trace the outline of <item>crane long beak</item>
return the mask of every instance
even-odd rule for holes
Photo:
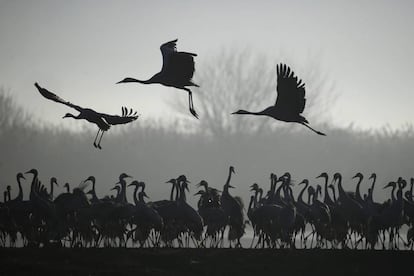
[[[382,188],[384,189],[392,186],[391,185],[392,182],[391,182],[387,184]]]

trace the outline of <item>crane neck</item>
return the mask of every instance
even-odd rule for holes
[[[127,203],[126,190],[126,182],[123,178],[119,181],[121,185],[121,187],[119,193],[119,200],[124,203]]]
[[[414,182],[414,178],[411,178],[410,184],[409,195],[410,201],[413,201],[413,190]]]
[[[348,198],[348,196],[344,190],[342,186],[342,176],[339,174],[337,174],[335,178],[335,179],[337,182],[338,187],[338,191],[339,195],[338,194],[339,200],[346,198]]]
[[[323,176],[324,180],[324,203],[327,204],[332,204],[333,202],[331,198],[330,197],[328,187],[328,175],[325,175]]]
[[[314,196],[315,194],[313,191],[312,193],[310,189],[308,189],[308,205],[312,205],[314,200]]]
[[[249,213],[255,208],[254,204],[255,198],[254,200],[254,196],[251,196],[248,208],[248,213]]]
[[[284,182],[277,188],[275,196],[275,201],[278,203],[282,203],[282,204],[284,203],[281,197],[281,191],[284,186]]]
[[[258,195],[259,195],[258,199],[258,203],[261,202],[262,202],[263,196],[263,191],[260,187],[260,189],[258,189]]]
[[[178,201],[180,197],[181,187],[179,182],[178,181],[174,184],[175,186],[175,201]]]
[[[170,196],[170,200],[173,201],[174,199],[174,195],[175,183],[172,183],[171,191]]]
[[[140,186],[136,185],[134,191],[133,196],[134,204],[137,206],[139,204],[139,200],[138,199],[137,194],[139,187]]]
[[[329,187],[332,189],[333,199],[334,202],[338,201],[337,200],[335,191],[335,187],[333,186]]]
[[[260,115],[264,116],[268,115],[265,111],[265,110],[258,112],[254,112],[241,109],[241,110],[236,111],[231,114],[246,115],[253,115],[262,116]]]
[[[371,202],[373,202],[373,193],[376,182],[376,178],[377,178],[376,174],[372,174],[371,179],[372,177],[372,180],[371,189],[369,189],[368,198],[367,200]]]
[[[18,195],[15,200],[22,201],[23,199],[23,191],[21,183],[21,179],[20,175],[17,176],[18,188],[19,190]]]
[[[35,185],[37,181],[38,174],[37,171],[35,172],[33,172],[33,176],[30,188],[30,197],[29,195],[30,200],[34,199],[35,195]]]
[[[228,190],[232,174],[233,173],[231,168],[230,166],[229,171],[228,177],[225,184],[223,188],[223,194],[229,194],[229,191]]]
[[[55,182],[53,181],[56,181],[52,178],[50,181],[50,192],[49,194],[52,199],[53,199],[54,193],[54,186]]]
[[[305,191],[308,187],[309,185],[309,181],[307,180],[305,181],[304,182],[304,189],[303,187],[298,196],[298,200],[300,203],[304,203],[303,196],[303,195]]]
[[[138,197],[139,203],[145,204],[144,193],[142,190],[139,194],[138,192]]]
[[[179,200],[182,202],[186,202],[185,186],[182,184],[181,186],[180,184],[180,189]]]
[[[363,176],[360,176],[356,187],[356,197],[357,201],[362,202],[364,201],[361,195],[360,190],[360,186],[362,182],[363,178]]]

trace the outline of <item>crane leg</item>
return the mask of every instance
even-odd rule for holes
[[[189,108],[190,112],[194,117],[198,119],[198,115],[195,110],[194,108],[192,95],[192,91],[190,89],[186,88],[184,89],[188,92],[189,98]]]
[[[98,142],[97,147],[100,149],[102,149],[100,145],[104,132],[103,130],[101,133],[101,134],[100,138]]]
[[[96,149],[97,147],[97,146],[96,142],[99,134],[101,130],[99,128],[98,131],[94,140],[94,143],[93,144]]]
[[[299,124],[301,124],[308,128],[312,131],[319,135],[324,136],[326,136],[326,134],[316,130],[307,124],[302,122]]]

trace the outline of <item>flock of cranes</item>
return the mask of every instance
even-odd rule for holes
[[[95,177],[91,176],[70,192],[69,184],[65,184],[66,192],[54,197],[54,187],[57,183],[56,178],[51,178],[49,190],[40,182],[36,168],[17,175],[18,195],[11,200],[11,186],[7,186],[0,208],[0,245],[5,246],[15,246],[17,239],[21,240],[24,246],[33,247],[47,246],[98,247],[137,245],[141,247],[223,247],[225,242],[231,247],[242,247],[241,239],[246,233],[246,225],[250,224],[254,232],[250,247],[258,248],[323,248],[398,249],[405,247],[414,248],[414,226],[413,177],[408,186],[406,180],[401,177],[388,183],[384,188],[392,188],[389,199],[381,203],[375,201],[373,195],[377,175],[371,174],[372,183],[367,193],[361,196],[360,187],[364,177],[361,173],[355,174],[356,190],[351,192],[343,190],[342,177],[339,173],[334,174],[330,183],[327,172],[317,177],[323,180],[322,184],[311,185],[307,178],[298,184],[302,186],[296,198],[293,193],[291,175],[286,173],[279,177],[272,173],[270,177],[270,188],[265,194],[256,182],[251,187],[252,194],[246,210],[241,198],[230,194],[231,176],[236,172],[230,166],[228,177],[221,191],[211,187],[203,179],[197,186],[201,189],[194,195],[199,196],[197,210],[190,206],[186,199],[189,182],[185,175],[170,179],[171,189],[170,199],[147,202],[146,183],[136,180],[128,181],[131,176],[122,173],[113,189],[117,195],[99,198],[95,191]],[[313,128],[302,114],[306,103],[304,84],[287,65],[279,63],[276,67],[277,79],[277,98],[275,104],[259,112],[239,110],[231,114],[265,116],[281,121],[299,123],[319,135],[326,135]],[[195,72],[194,53],[178,52],[176,48],[177,39],[160,45],[163,62],[162,70],[147,80],[125,78],[117,83],[159,84],[187,91],[190,112],[196,119],[200,118],[194,108],[192,91],[187,87],[200,87],[191,80]],[[98,126],[98,130],[93,145],[101,150],[102,135],[114,125],[131,123],[139,118],[136,111],[123,107],[121,116],[102,113],[73,104],[35,83],[37,90],[46,99],[63,104],[78,111],[78,115],[67,113],[63,118],[83,119]],[[26,175],[32,175],[29,200],[24,200],[22,182]],[[132,186],[134,203],[127,201],[127,188]],[[84,192],[88,184],[92,184],[92,189]],[[405,236],[401,232],[404,227],[408,229]]]
[[[147,202],[146,183],[132,179],[128,174],[122,173],[112,190],[116,191],[115,195],[99,198],[95,190],[96,179],[92,175],[71,191],[68,183],[64,184],[67,191],[56,196],[53,189],[58,183],[56,178],[51,177],[49,190],[42,184],[36,169],[17,174],[18,194],[12,199],[10,184],[4,192],[4,199],[0,206],[0,246],[14,247],[19,239],[23,246],[32,247],[62,246],[69,247],[124,247],[128,246],[151,247],[242,247],[241,239],[245,236],[248,223],[253,230],[250,248],[312,248],[357,249],[414,249],[414,206],[413,195],[414,177],[409,182],[400,177],[382,188],[391,190],[389,198],[383,202],[376,202],[373,196],[376,183],[376,174],[372,174],[368,180],[369,187],[366,194],[361,195],[361,184],[368,184],[360,172],[350,180],[356,184],[355,191],[344,191],[341,174],[335,173],[330,181],[327,173],[320,174],[312,186],[307,178],[298,184],[299,192],[295,197],[291,186],[295,185],[288,171],[279,177],[272,173],[270,177],[270,189],[265,193],[257,183],[251,185],[252,194],[248,206],[244,205],[242,199],[230,193],[232,175],[236,172],[232,166],[221,190],[212,187],[202,179],[196,186],[200,189],[194,194],[199,197],[196,210],[186,202],[190,182],[184,174],[165,182],[171,185],[170,198],[163,200]],[[23,182],[31,183],[28,199],[24,199]],[[132,192],[134,203],[127,201],[127,188]]]
[[[325,136],[325,134],[312,128],[309,124],[308,120],[300,114],[304,111],[306,101],[305,94],[305,85],[286,64],[281,64],[277,66],[277,99],[275,104],[259,112],[252,112],[244,110],[239,110],[231,114],[243,114],[259,116],[267,116],[285,122],[295,122],[303,125],[319,135]],[[116,83],[133,83],[152,84],[156,83],[186,91],[189,97],[189,109],[191,114],[198,120],[199,116],[195,110],[193,102],[192,91],[187,87],[200,87],[192,81],[195,70],[194,58],[197,54],[185,52],[178,52],[176,48],[177,39],[160,45],[163,61],[162,70],[147,80],[140,80],[128,77]],[[55,94],[35,83],[36,87],[42,96],[48,99],[65,105],[78,111],[79,115],[76,116],[68,112],[63,118],[83,119],[98,126],[98,132],[93,143],[95,147],[101,149],[100,143],[104,132],[108,131],[111,125],[126,124],[134,121],[138,118],[137,113],[124,107],[122,109],[122,116],[111,115],[98,112],[89,108],[84,108],[80,106],[64,100]],[[97,142],[100,131],[101,135],[98,142]]]

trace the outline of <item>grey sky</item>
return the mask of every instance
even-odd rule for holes
[[[275,58],[277,53],[284,52],[293,57],[296,65],[314,55],[320,59],[317,64],[334,84],[340,97],[331,115],[335,124],[346,125],[354,121],[356,126],[367,128],[377,128],[388,124],[393,129],[412,122],[414,95],[411,90],[412,65],[414,61],[413,44],[414,32],[413,1],[225,1],[173,1],[136,1],[0,1],[0,85],[10,88],[16,96],[17,102],[34,115],[56,123],[67,110],[64,106],[56,105],[40,97],[32,85],[36,81],[66,99],[101,111],[119,113],[122,105],[135,108],[143,115],[142,119],[179,115],[168,113],[168,98],[176,96],[187,102],[185,93],[157,85],[145,86],[137,84],[115,85],[116,82],[127,76],[145,79],[160,69],[162,61],[159,46],[164,42],[178,37],[178,50],[198,53],[195,66],[223,48],[248,48]],[[78,125],[69,121],[64,125]],[[275,59],[274,63],[285,61]]]

